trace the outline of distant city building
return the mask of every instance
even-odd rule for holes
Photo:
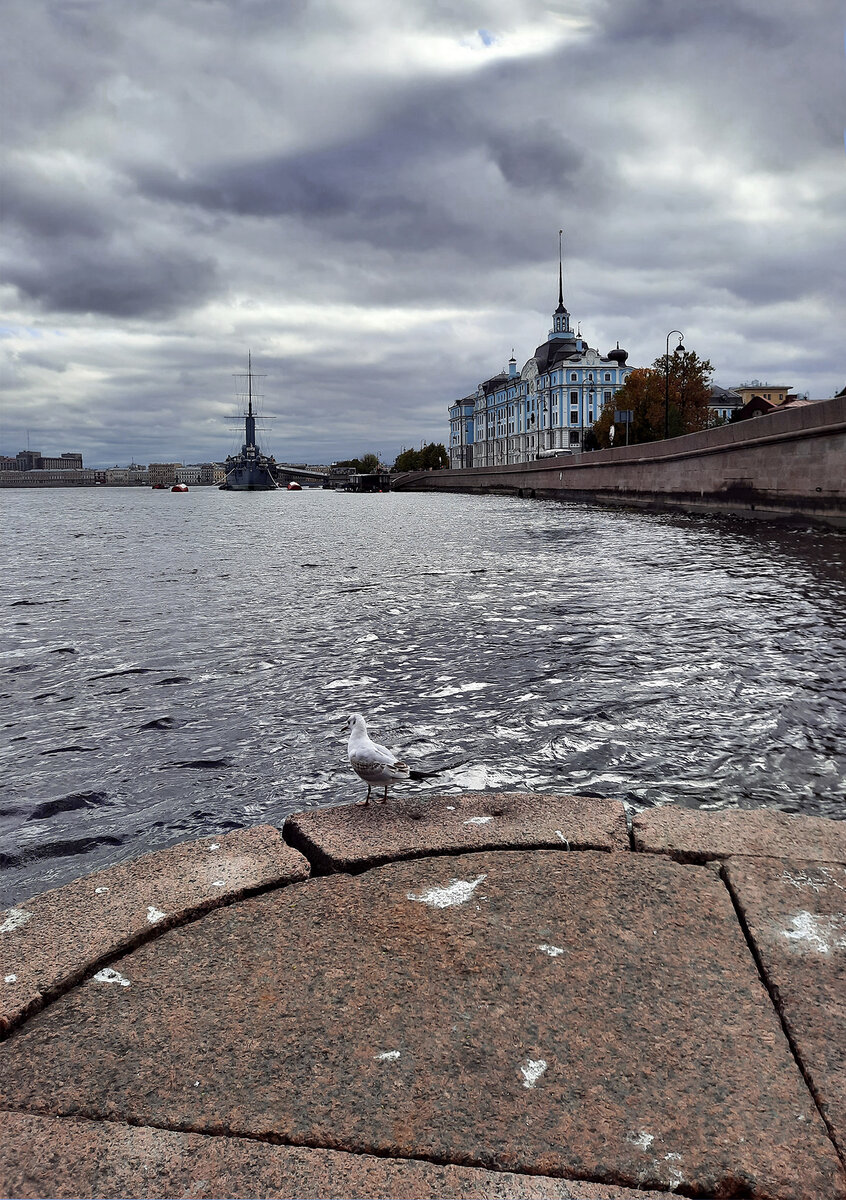
[[[709,409],[712,417],[725,421],[730,421],[736,411],[742,407],[744,402],[739,393],[732,389],[723,388],[717,385],[713,385],[710,390]]]
[[[148,469],[150,485],[154,486],[158,484],[170,486],[174,485],[177,481],[177,470],[183,465],[180,463],[172,463],[150,463]]]
[[[214,475],[215,471],[215,465],[211,463],[181,465],[176,468],[176,481],[180,483],[199,485],[212,485],[215,481]],[[221,480],[226,477],[224,471]]]
[[[626,364],[627,352],[618,346],[604,356],[590,347],[579,331],[572,331],[569,313],[563,302],[563,273],[559,263],[559,300],[547,341],[538,347],[519,372],[513,353],[506,370],[479,383],[475,391],[450,405],[450,463],[452,467],[486,466],[529,461],[549,452],[582,452],[585,435],[633,369]]]
[[[83,457],[81,453],[73,452],[64,452],[58,457],[45,457],[39,451],[23,450],[18,452],[14,458],[9,456],[0,456],[0,470],[4,471],[13,470],[21,471],[44,470],[83,470]]]
[[[754,379],[751,383],[740,385],[732,389],[741,399],[741,403],[744,405],[754,398],[759,397],[775,406],[781,405],[787,401],[795,398],[795,394],[791,394],[791,385],[770,385]]]
[[[792,409],[820,403],[822,401],[815,399],[811,399],[806,396],[791,394],[782,402],[771,401],[760,395],[755,394],[735,412],[732,418],[733,421],[740,421],[765,415],[788,408]]]
[[[133,463],[125,467],[116,466],[105,471],[106,483],[115,486],[140,486],[149,484],[149,475],[147,467]]]

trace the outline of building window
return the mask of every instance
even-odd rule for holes
[[[570,416],[570,420],[571,424],[578,424],[579,415],[577,410],[571,410]]]
[[[570,398],[571,404],[578,404],[579,396],[578,391],[570,391]]]
[[[606,390],[603,394],[603,398],[606,403],[612,399],[612,391]]]
[[[605,383],[606,382],[610,382],[611,380],[611,374],[607,371],[604,376]]]
[[[576,382],[578,377],[576,373],[572,372],[570,376],[571,382]]]

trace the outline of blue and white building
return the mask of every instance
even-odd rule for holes
[[[555,451],[581,453],[585,435],[633,369],[627,365],[627,352],[618,346],[603,356],[571,327],[570,315],[563,302],[563,275],[559,265],[559,300],[547,341],[540,345],[519,372],[513,353],[506,370],[479,383],[475,391],[450,405],[450,466],[457,468],[527,462]]]

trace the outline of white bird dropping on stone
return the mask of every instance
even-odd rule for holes
[[[347,726],[349,732],[348,755],[351,766],[358,776],[368,784],[367,798],[357,803],[363,806],[368,806],[373,785],[384,788],[384,795],[381,799],[382,804],[387,801],[389,787],[409,777],[410,769],[405,763],[401,762],[393,752],[381,745],[374,743],[368,735],[365,720],[361,714],[354,714],[348,719]]]
[[[548,1067],[546,1060],[536,1060],[528,1059],[525,1064],[520,1067],[523,1078],[523,1086],[528,1089],[534,1088],[537,1082]]]

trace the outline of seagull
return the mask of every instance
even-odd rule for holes
[[[398,759],[389,749],[373,742],[368,735],[364,717],[359,714],[354,714],[348,718],[346,728],[349,732],[348,753],[350,764],[355,772],[369,785],[366,800],[355,802],[360,806],[367,806],[369,803],[372,786],[384,787],[384,795],[380,802],[386,803],[389,787],[396,783],[409,777],[410,771],[409,767]]]

